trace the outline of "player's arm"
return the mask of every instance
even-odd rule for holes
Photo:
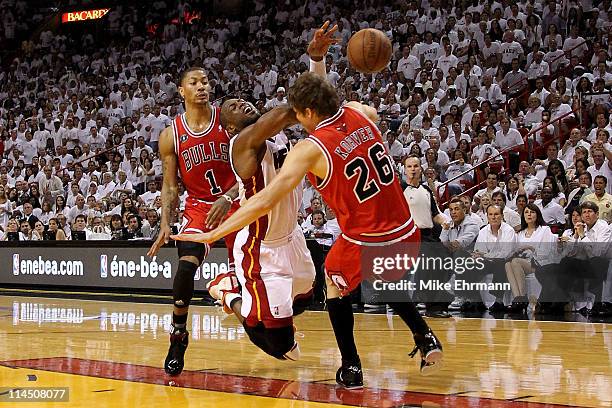
[[[232,160],[234,164],[234,168],[238,175],[243,179],[248,179],[254,175],[259,163],[258,159],[265,149],[265,144],[266,140],[288,127],[298,123],[294,110],[287,105],[280,105],[267,112],[258,119],[256,123],[244,128],[234,139],[232,151]]]
[[[260,149],[267,139],[274,136],[284,129],[298,123],[295,113],[289,105],[279,105],[261,116],[255,123],[243,129],[239,134],[234,142],[233,149],[257,151]]]
[[[302,182],[306,173],[310,171],[320,177],[325,175],[321,162],[322,152],[311,142],[304,141],[299,143],[289,152],[281,169],[269,185],[249,199],[240,209],[225,221],[216,229],[208,233],[198,234],[183,234],[171,237],[174,239],[201,242],[214,242],[232,232],[243,228],[269,212],[284,196],[290,194],[292,190]]]
[[[178,182],[177,178],[178,166],[178,158],[175,152],[173,133],[171,127],[167,127],[160,135],[159,144],[160,157],[162,162],[162,166],[163,178],[161,195],[162,205],[160,230],[157,238],[146,255],[154,257],[163,245],[168,243],[171,232],[170,227],[173,212],[177,206],[178,200]]]
[[[347,103],[344,105],[355,109],[361,112],[362,113],[372,121],[372,122],[377,123],[379,119],[376,109],[372,107],[355,101],[352,101]]]
[[[208,212],[206,220],[206,224],[207,228],[211,229],[216,228],[226,215],[230,209],[233,202],[239,195],[239,186],[236,182],[229,190],[215,201]]]

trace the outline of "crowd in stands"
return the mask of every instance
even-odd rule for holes
[[[237,16],[219,16],[204,12],[199,1],[158,1],[116,5],[100,23],[103,29],[72,31],[43,24],[48,16],[24,0],[1,0],[0,41],[15,53],[4,52],[0,77],[0,224],[4,239],[126,239],[155,237],[159,224],[161,165],[157,151],[160,132],[185,110],[177,92],[178,74],[187,66],[204,66],[211,82],[211,99],[218,106],[224,97],[239,96],[252,101],[262,112],[286,102],[286,94],[300,73],[308,70],[307,42],[325,19],[337,23],[339,42],[331,47],[326,59],[328,80],[337,88],[342,101],[360,101],[376,108],[381,118],[378,124],[390,155],[396,160],[397,174],[405,184],[404,161],[409,155],[421,158],[424,182],[433,190],[440,207],[447,208],[457,194],[464,214],[480,229],[489,225],[489,204],[502,208],[504,220],[519,238],[531,227],[525,216],[526,207],[554,234],[571,237],[574,225],[587,223],[586,235],[595,227],[578,212],[591,208],[608,229],[612,219],[612,59],[612,8],[610,0],[510,1],[485,0],[355,1],[309,1],[298,7],[289,1],[250,1]],[[380,73],[365,76],[352,69],[347,59],[347,43],[353,32],[368,26],[382,30],[393,42],[393,54],[389,67]],[[310,205],[317,192],[307,184],[301,217],[311,231],[334,217]],[[285,130],[277,139],[295,142],[307,135],[299,126]],[[461,224],[450,212],[451,226]]]

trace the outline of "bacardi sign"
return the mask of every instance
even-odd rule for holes
[[[103,8],[105,9],[86,10],[63,13],[62,18],[62,23],[66,23],[83,21],[99,19],[106,15],[110,10],[110,8]]]

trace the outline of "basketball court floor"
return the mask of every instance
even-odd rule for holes
[[[397,316],[381,314],[356,314],[356,334],[364,371],[365,389],[358,391],[346,391],[335,385],[334,377],[340,360],[326,312],[307,312],[296,319],[302,358],[299,362],[276,361],[255,348],[233,316],[227,316],[217,307],[193,307],[188,322],[191,341],[186,357],[186,369],[180,377],[168,378],[161,367],[167,350],[171,307],[160,304],[12,296],[0,296],[0,406],[71,407],[312,407],[353,406],[376,407],[485,407],[536,408],[569,406],[590,407],[612,407],[612,324],[455,318],[427,320],[445,345],[445,367],[434,376],[424,378],[418,374],[418,360],[407,357],[413,346],[410,333]],[[17,390],[32,387],[66,387],[68,402],[36,402],[17,404],[8,398]]]

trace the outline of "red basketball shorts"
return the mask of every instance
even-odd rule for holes
[[[397,251],[410,257],[416,257],[419,255],[420,243],[420,233],[418,229],[415,229],[414,233],[399,243],[377,246],[365,246],[356,244],[345,239],[343,235],[340,236],[330,249],[325,261],[325,267],[327,276],[334,282],[334,275],[341,277],[346,284],[346,288],[341,291],[341,295],[345,296],[357,288],[363,280],[378,278],[374,275],[373,270],[363,270],[364,259],[371,258],[373,253],[379,252],[385,256],[392,256]],[[406,271],[399,273],[393,273],[385,274],[377,277],[388,281],[395,281],[400,279],[404,276]],[[368,254],[364,254],[367,250]]]

